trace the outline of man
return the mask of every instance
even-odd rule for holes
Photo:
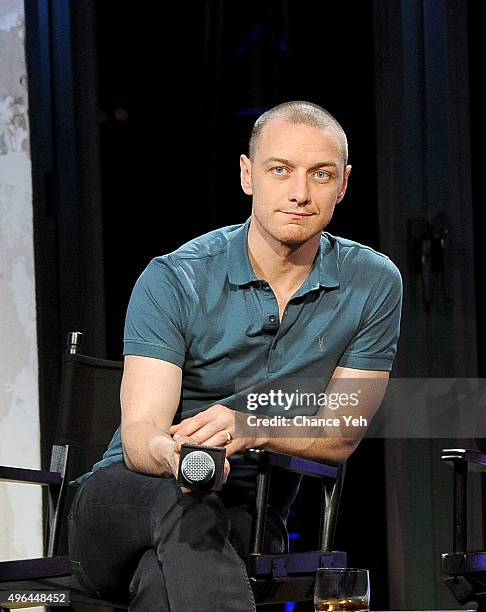
[[[388,258],[363,245],[322,233],[346,191],[351,168],[347,161],[347,139],[340,125],[326,110],[307,102],[288,102],[271,109],[256,121],[251,137],[249,156],[241,155],[241,181],[244,192],[252,197],[252,214],[245,224],[226,227],[192,240],[175,251],[152,261],[135,285],[127,314],[124,349],[125,363],[121,394],[122,422],[102,460],[83,478],[70,515],[70,552],[86,585],[99,595],[116,598],[130,586],[131,610],[220,611],[247,611],[255,609],[249,581],[237,551],[243,554],[247,538],[253,475],[241,452],[254,446],[329,462],[344,462],[358,444],[359,436],[332,436],[297,437],[239,434],[236,429],[236,379],[269,380],[275,386],[292,376],[318,379],[326,392],[333,392],[345,378],[359,378],[386,382],[396,350],[401,302],[401,281],[398,271]],[[227,481],[221,495],[196,496],[182,491],[175,482],[181,444],[187,441],[226,448],[232,464],[225,464]],[[284,518],[295,489],[292,484],[283,480],[274,504],[274,535],[279,518]],[[382,400],[383,384],[362,397],[361,410],[370,418]]]

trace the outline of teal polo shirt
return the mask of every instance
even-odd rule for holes
[[[337,366],[370,370],[390,370],[395,356],[399,331],[402,288],[400,273],[388,257],[366,246],[323,232],[311,272],[288,303],[284,318],[280,321],[277,300],[269,284],[255,275],[248,256],[247,238],[251,217],[245,223],[221,228],[191,240],[173,252],[153,259],[135,284],[127,311],[124,340],[124,355],[138,355],[170,361],[183,369],[182,391],[176,419],[184,419],[218,403],[237,409],[235,381],[242,378],[255,380],[272,379],[276,382],[293,377],[320,378],[323,391]],[[93,471],[123,459],[119,428],[101,461],[94,465]],[[236,478],[246,471],[237,456],[229,476]]]

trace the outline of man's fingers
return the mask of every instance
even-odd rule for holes
[[[186,423],[192,419],[192,417],[187,418],[189,419],[184,419],[184,420],[177,424],[171,425],[169,428],[169,433],[172,435],[176,432],[180,430]]]
[[[200,441],[199,443],[206,446],[219,447],[227,447],[228,443],[228,436],[227,432],[230,431],[221,429],[215,433],[209,436],[202,439],[202,436],[199,436],[199,432],[196,433],[195,436]]]
[[[222,434],[222,426],[217,423],[213,422],[212,423],[208,423],[190,435],[200,444],[218,446],[222,445],[227,438],[226,434]],[[215,439],[217,442],[213,444],[207,441]],[[178,434],[174,434],[174,439],[178,440]]]
[[[170,427],[169,431],[173,436],[174,440],[178,440],[183,436],[192,436],[196,432],[203,428],[207,424],[207,419],[198,418],[199,416],[198,414],[196,417],[192,417],[183,421],[179,425],[175,426],[177,429],[173,430]]]
[[[247,448],[241,444],[241,440],[235,439],[233,439],[230,443],[225,446],[226,450],[226,456],[229,457],[234,454],[243,451]]]
[[[185,419],[178,424],[170,426],[169,433],[177,440],[179,435],[186,435],[190,436],[208,424],[214,424],[214,432],[224,429],[229,422],[234,418],[232,410],[223,405],[216,404],[193,416]]]
[[[198,444],[196,440],[193,438],[189,436],[182,436],[176,440],[175,443],[175,449],[174,447],[175,452],[180,453],[182,444]]]
[[[223,441],[227,439],[227,435],[220,432],[231,431],[233,428],[232,424],[227,424],[227,421],[216,420],[212,420],[204,423],[192,422],[185,424],[183,428],[180,429],[173,434],[173,439],[177,441],[183,436],[191,436],[201,444],[207,444],[207,441],[214,436]],[[222,441],[218,441],[215,445],[220,445]]]
[[[230,465],[228,460],[226,459],[225,458],[224,469],[223,483],[226,483],[228,477],[230,472]]]

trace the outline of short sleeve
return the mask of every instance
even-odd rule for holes
[[[367,300],[359,329],[339,361],[338,366],[369,370],[391,370],[396,351],[400,328],[400,322],[402,298],[402,280],[399,270],[388,258],[384,258],[384,264],[378,282]]]
[[[135,284],[129,303],[125,322],[124,343],[124,355],[134,355],[152,357],[168,361],[182,367],[185,361],[186,347],[184,336],[184,292],[179,280],[171,265],[162,258],[152,260]]]

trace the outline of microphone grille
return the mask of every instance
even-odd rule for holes
[[[194,451],[189,453],[182,459],[181,470],[184,477],[187,481],[197,483],[206,483],[212,478],[215,472],[215,464],[213,459],[207,452],[201,451]]]

